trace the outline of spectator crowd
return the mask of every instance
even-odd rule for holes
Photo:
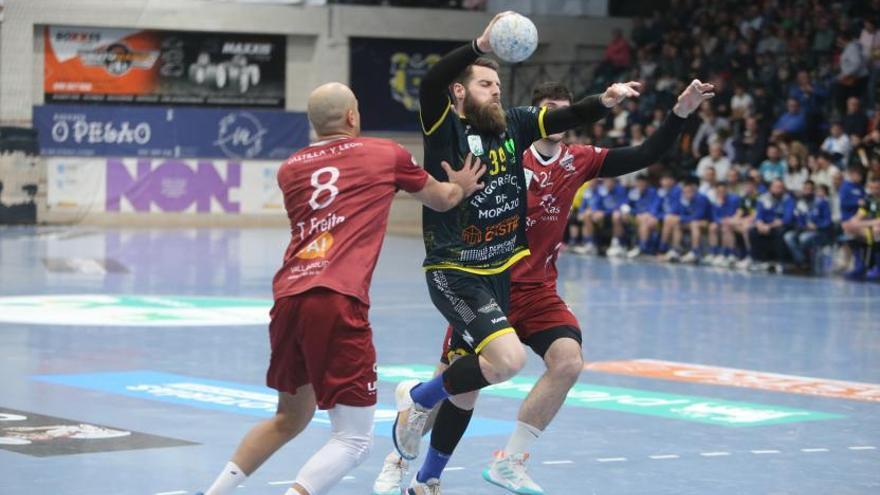
[[[695,263],[752,270],[824,272],[834,269],[845,271],[848,278],[880,281],[880,258],[874,240],[880,240],[880,102],[877,90],[880,71],[880,0],[830,2],[818,0],[723,0],[719,1],[673,0],[669,8],[635,20],[629,38],[617,30],[595,72],[596,92],[615,81],[642,80],[642,96],[613,109],[607,119],[568,137],[570,141],[605,147],[638,145],[655,131],[680,91],[694,78],[715,84],[717,94],[690,121],[678,146],[648,170],[617,179],[596,180],[586,186],[572,209],[568,241],[573,252],[632,258],[653,255],[666,262]]]

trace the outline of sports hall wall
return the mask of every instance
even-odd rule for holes
[[[352,69],[365,73],[359,47],[385,49],[398,43],[404,48],[422,43],[455,42],[475,38],[493,13],[450,10],[336,5],[330,6],[274,5],[199,0],[6,0],[0,31],[0,126],[34,127],[35,113],[46,112],[44,89],[46,27],[110,28],[183,32],[190,36],[265,35],[281,39],[284,46],[283,106],[271,111],[303,123],[307,96],[313,87],[328,81],[352,82]],[[286,225],[286,217],[273,174],[282,161],[278,153],[252,158],[237,156],[189,156],[175,161],[139,156],[139,150],[88,150],[89,156],[64,156],[63,150],[29,157],[7,153],[0,157],[0,180],[10,185],[19,183],[26,168],[29,180],[36,181],[36,220],[40,223],[77,223],[107,225],[192,226],[203,225]],[[627,19],[538,15],[554,2],[489,2],[500,7],[510,5],[533,15],[542,43],[530,62],[598,61],[614,27],[629,28]],[[208,181],[214,185],[189,198],[179,190],[175,201],[153,201],[148,198],[139,206],[130,194],[108,201],[107,176],[117,171],[130,184],[143,178],[141,172],[170,175],[180,171],[187,179],[182,183],[155,184],[158,195]],[[420,209],[402,194],[391,211],[390,231],[411,231],[419,227]],[[224,108],[187,109],[185,105],[170,105],[176,116],[192,116],[179,125],[185,130],[198,129]],[[365,133],[396,139],[421,158],[421,137],[417,132],[390,129]],[[367,105],[372,93],[359,95],[363,112],[375,121],[384,113]],[[20,192],[7,189],[0,201],[26,201]],[[119,111],[112,106],[90,105],[90,112]],[[375,92],[392,92],[391,88],[378,86]],[[58,111],[45,117],[58,120]],[[398,92],[412,91],[412,84]]]

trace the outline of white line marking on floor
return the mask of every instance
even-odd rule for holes
[[[443,471],[458,471],[466,469],[463,467],[448,467],[443,469],[445,470]]]
[[[801,452],[809,453],[820,452],[829,452],[830,450],[826,448],[803,448],[802,447]]]
[[[273,481],[267,483],[270,485],[287,485],[292,484],[296,481],[294,480],[288,480],[284,481]]]
[[[770,454],[778,454],[782,452],[778,450],[751,450],[750,452],[753,454],[757,455]]]
[[[708,457],[713,457],[728,456],[732,454],[729,452],[725,452],[721,451],[723,452],[706,452],[700,453],[701,456]]]
[[[876,446],[851,446],[847,448],[850,450],[876,450]]]
[[[344,476],[342,479],[342,481],[349,481],[357,479],[353,476],[349,476],[351,475],[347,476]]]
[[[187,491],[169,491],[167,492],[159,492],[154,495],[180,495],[188,493]]]
[[[671,454],[663,454],[661,455],[653,455],[649,456],[649,458],[657,460],[668,459],[677,459],[681,457],[679,455]]]
[[[626,462],[628,458],[624,457],[615,457],[613,458],[598,458],[595,460],[601,463],[610,462]]]
[[[575,462],[571,460],[554,460],[552,461],[543,461],[542,464],[549,465],[573,464]]]

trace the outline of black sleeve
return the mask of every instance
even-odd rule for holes
[[[641,145],[609,149],[600,171],[599,176],[604,178],[620,176],[646,168],[657,161],[664,153],[670,149],[679,135],[687,119],[680,118],[671,112],[661,126],[649,137]]]
[[[430,68],[422,80],[419,91],[420,115],[423,127],[426,133],[436,125],[445,114],[450,104],[449,93],[449,87],[457,76],[483,53],[477,48],[475,40],[469,44],[457,48],[447,54]]]
[[[591,124],[606,116],[610,109],[606,107],[602,104],[600,95],[594,95],[586,97],[567,107],[548,111],[544,118],[544,124],[547,135],[565,131],[579,126]]]

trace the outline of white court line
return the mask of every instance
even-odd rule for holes
[[[344,476],[342,479],[342,481],[349,481],[357,479],[353,476],[347,475],[349,476]]]
[[[706,452],[700,453],[701,456],[708,457],[713,457],[728,456],[732,454],[729,452],[725,452],[721,451],[723,452]]]
[[[572,464],[575,462],[571,460],[554,460],[552,461],[543,461],[542,464],[547,465],[557,465],[568,464]]]
[[[466,469],[463,467],[448,467],[443,469],[445,470],[443,471],[460,471]]]
[[[668,459],[677,459],[681,457],[679,455],[671,454],[663,454],[661,455],[653,455],[649,456],[649,458],[657,460]]]
[[[851,446],[847,448],[850,450],[876,450],[876,446]]]
[[[750,452],[753,454],[757,455],[770,454],[778,454],[782,452],[778,450],[751,450]]]
[[[169,491],[167,492],[159,492],[154,495],[180,495],[188,493],[187,491]]]
[[[801,452],[809,453],[820,452],[829,452],[830,450],[826,448],[803,448],[802,447]]]
[[[628,458],[624,457],[615,457],[613,458],[598,458],[595,460],[601,463],[610,462],[626,462]]]
[[[270,485],[287,485],[292,484],[296,481],[294,480],[291,480],[287,481],[271,481],[267,483]]]

